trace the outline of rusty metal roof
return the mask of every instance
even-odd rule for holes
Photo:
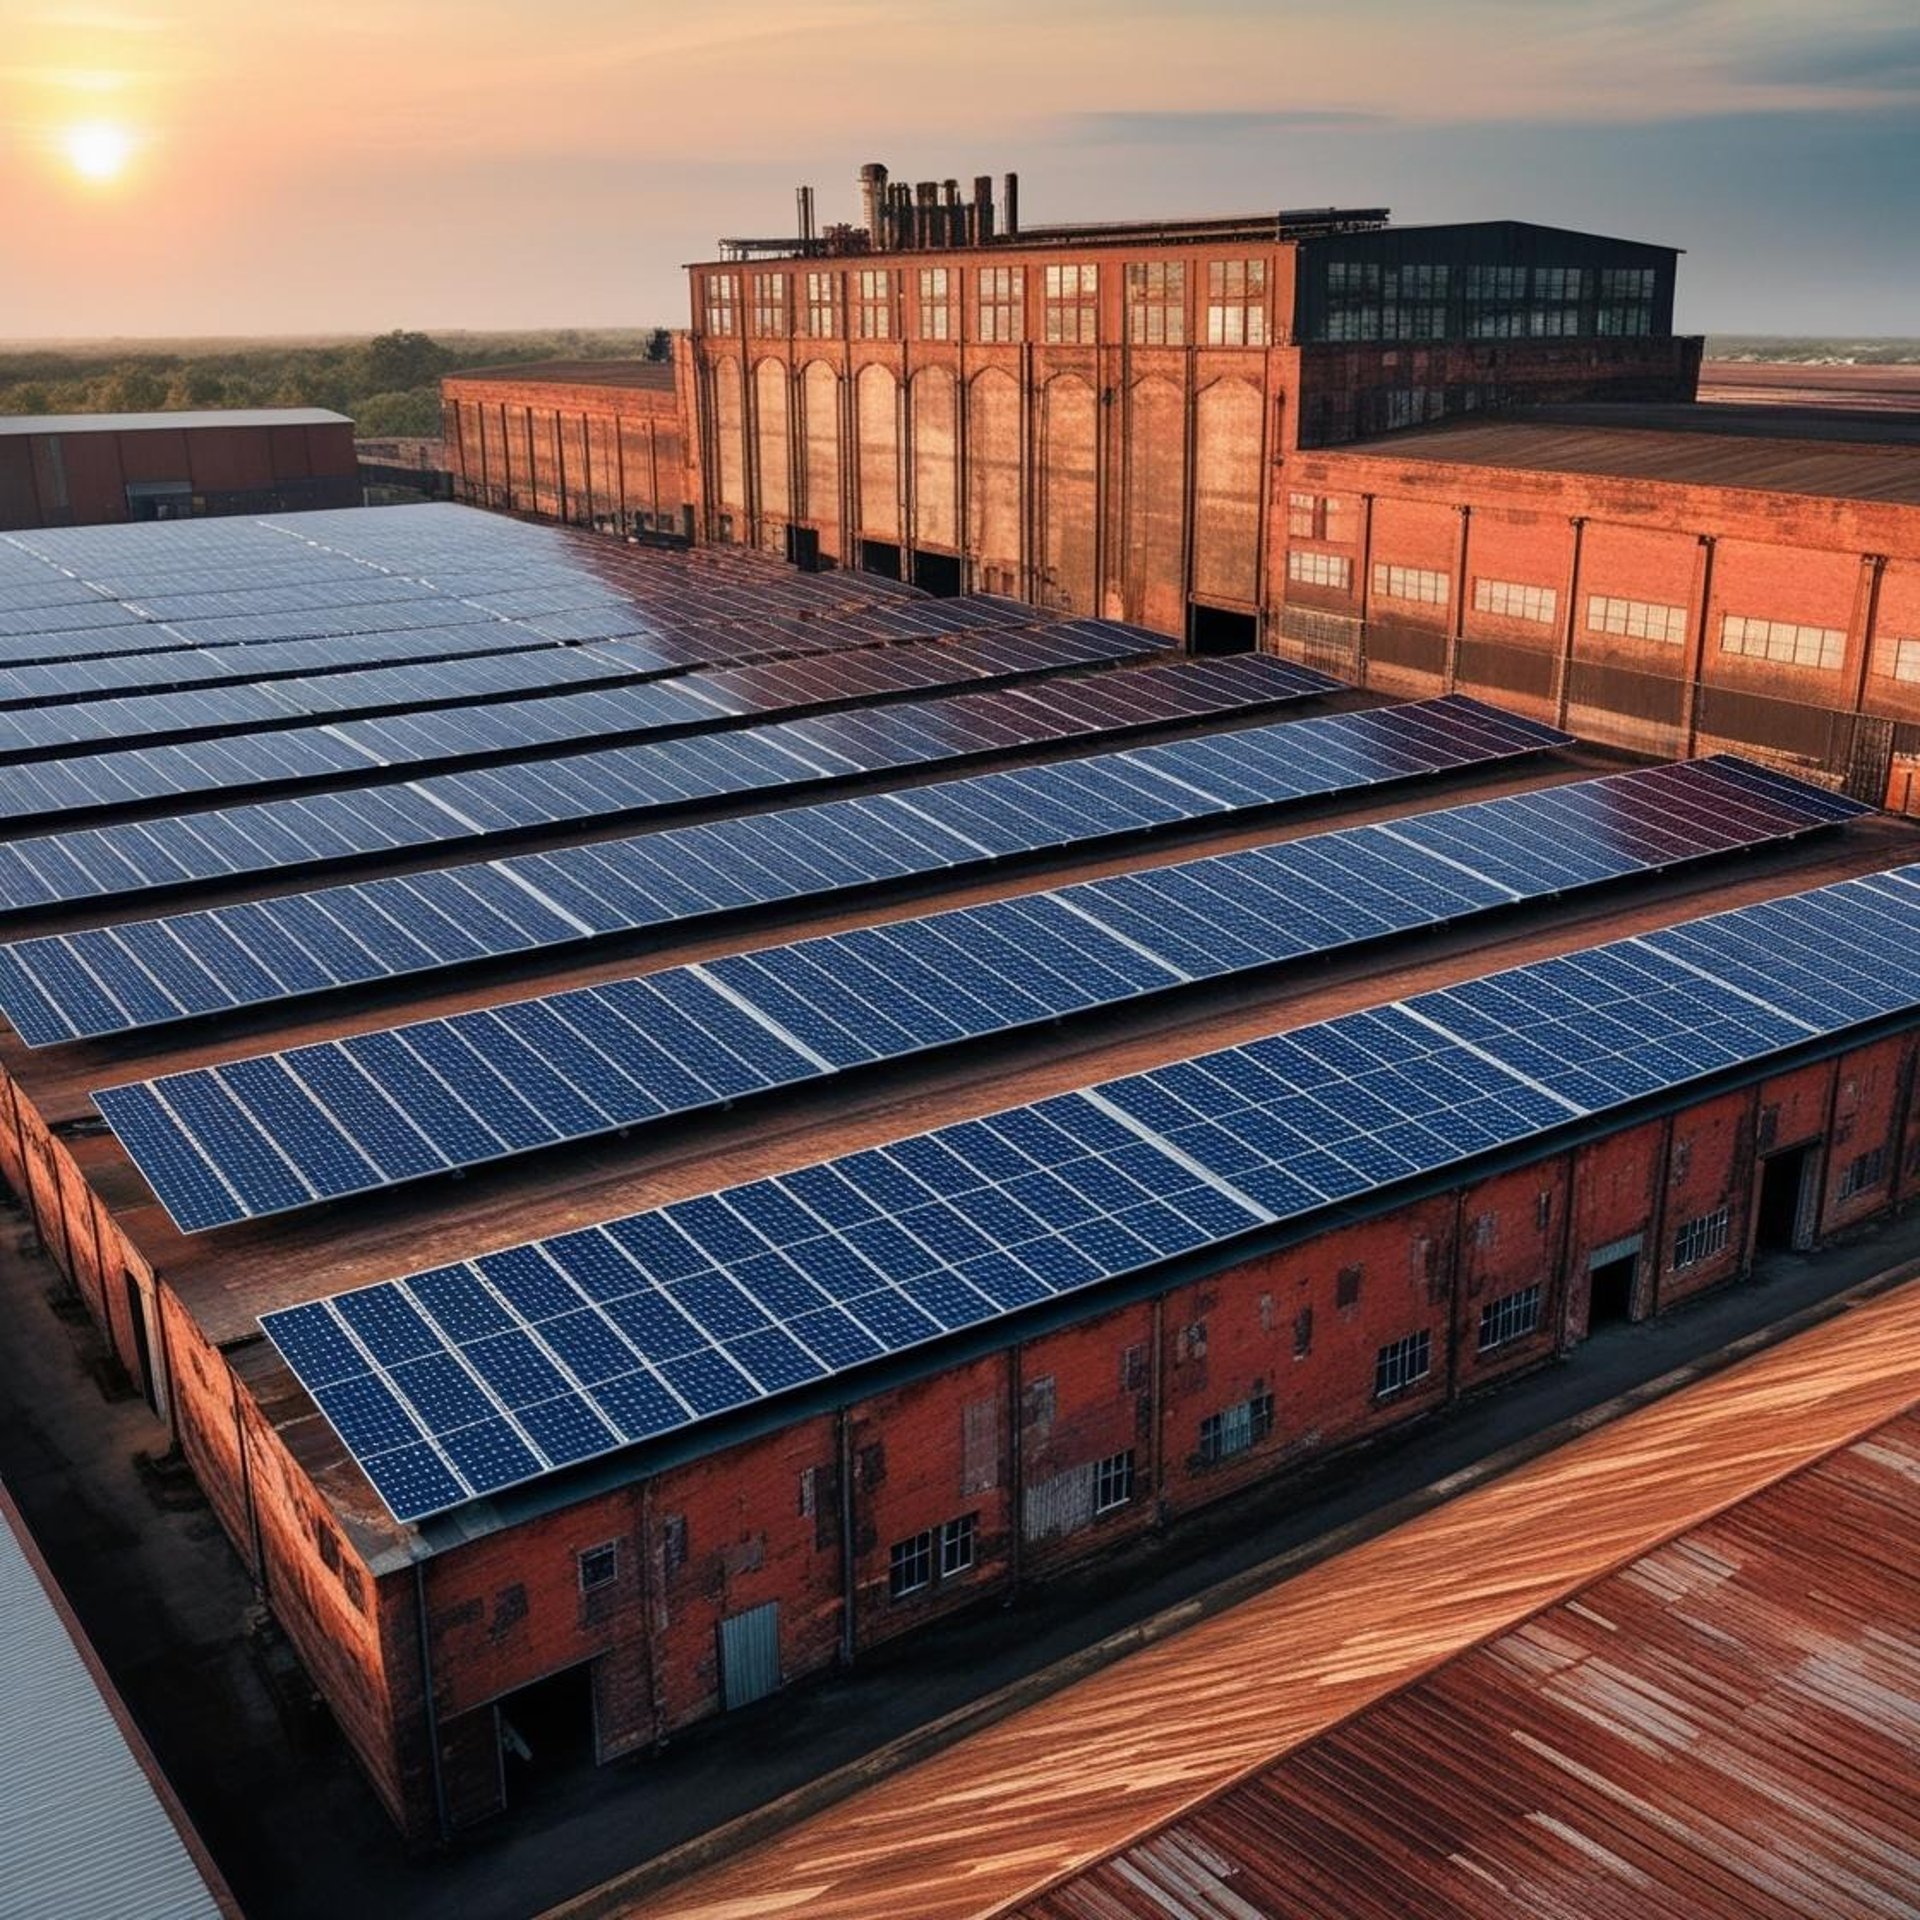
[[[1417,1914],[1558,1920],[1664,1913],[1756,1920],[1920,1912],[1920,1429],[1920,1408],[1707,1521],[1362,1712],[1276,1763],[1016,1909],[1022,1920],[1239,1920],[1282,1912],[1292,1920],[1349,1920]]]
[[[635,390],[672,391],[676,383],[671,361],[621,360],[553,360],[518,363],[452,371],[443,378],[457,382],[489,381],[511,383],[595,386]]]
[[[1472,418],[1386,435],[1324,450],[1330,460],[1345,456],[1609,476],[1659,482],[1920,505],[1920,416],[1889,412],[1819,413],[1774,406],[1749,408],[1698,404],[1661,407],[1612,405],[1531,410],[1497,418]]]

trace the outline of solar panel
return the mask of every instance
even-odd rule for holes
[[[30,1046],[51,1044],[604,936],[667,928],[691,919],[1145,831],[1151,827],[1360,789],[1403,773],[1410,754],[1427,773],[1538,751],[1547,743],[1536,726],[1427,703],[1370,715],[1342,715],[1245,730],[1210,744],[1209,765],[1241,767],[1229,801],[1194,786],[1179,745],[1152,747],[607,842],[438,872],[369,881],[298,896],[301,909],[342,930],[320,958],[275,938],[272,926],[295,906],[286,898],[19,942],[0,949],[0,1005]],[[1854,805],[1789,782],[1779,798],[1746,790],[1766,777],[1731,760],[1706,771],[1637,774],[1631,783],[1680,821],[1690,857],[1795,822],[1845,817]],[[1631,819],[1639,803],[1623,788],[1610,808]],[[1545,821],[1549,833],[1566,825],[1564,804]],[[1543,873],[1554,870],[1551,846],[1539,846]]]
[[[901,705],[864,718],[856,734],[845,716],[801,720],[431,777],[396,785],[308,795],[145,822],[86,828],[0,844],[0,912],[18,911],[489,837],[579,820],[641,816],[751,793],[813,787],[1060,742],[1108,737],[1212,715],[1254,712],[1318,696],[1335,682],[1267,656],[1127,671],[1127,687],[1094,696],[1087,681],[1073,680]],[[176,755],[211,787],[364,772],[365,756],[345,722],[312,735],[279,733],[154,750],[141,761]],[[75,767],[49,762],[0,771],[0,792],[50,811],[91,800],[125,806],[152,797],[114,755],[100,755]],[[672,682],[624,691],[623,699],[666,694]],[[1566,737],[1533,727],[1540,745]],[[1455,700],[1452,709],[1464,716],[1474,703]]]
[[[182,1230],[194,1231],[707,1108],[740,1096],[969,1041],[1397,933],[1449,923],[1571,884],[1557,873],[1525,890],[1493,880],[1386,827],[1366,827],[777,946],[625,980],[98,1092],[94,1099]],[[1753,785],[1709,767],[1615,776],[1560,789],[1558,815],[1544,822],[1510,799],[1454,810],[1511,845],[1554,847],[1563,832],[1614,847],[1610,878],[1669,864],[1693,814],[1744,805],[1753,824],[1702,833],[1698,853],[1800,833],[1835,819],[1829,794],[1806,804],[1755,805]],[[439,1051],[457,1063],[441,1078],[460,1106],[439,1125],[422,1110],[419,1063]],[[298,933],[321,961],[352,946],[352,933],[315,916]],[[759,1045],[750,1082],[733,1073],[744,1018]],[[241,1079],[273,1068],[276,1106],[263,1109]],[[500,1057],[503,1030],[525,1044],[538,1076]],[[663,1048],[663,1000],[683,1044]]]
[[[1452,1165],[1878,1017],[1920,1008],[1920,868],[1909,867],[1505,972],[626,1217],[264,1315],[261,1324],[398,1520],[412,1521],[1056,1299]]]

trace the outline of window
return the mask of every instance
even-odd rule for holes
[[[1477,1349],[1484,1354],[1533,1333],[1539,1325],[1542,1291],[1538,1283],[1483,1305],[1479,1319]]]
[[[837,338],[843,331],[841,307],[841,275],[831,271],[809,271],[806,277],[807,334],[814,338]]]
[[[1211,346],[1258,346],[1266,344],[1266,261],[1259,259],[1209,262],[1208,267],[1208,299],[1205,343]]]
[[[1896,679],[1912,682],[1920,681],[1920,639],[1904,638],[1896,641],[1894,647],[1892,673]]]
[[[926,1530],[890,1546],[889,1591],[891,1598],[898,1599],[932,1585],[934,1537],[932,1530]]]
[[[981,269],[977,274],[978,339],[990,343],[1015,343],[1024,339],[1024,268],[1003,266]]]
[[[1336,1276],[1335,1303],[1337,1308],[1345,1309],[1356,1305],[1360,1299],[1364,1268],[1360,1265],[1349,1265],[1339,1270]]]
[[[689,1552],[687,1523],[684,1515],[665,1516],[661,1523],[661,1556],[663,1571],[669,1575],[686,1564]]]
[[[789,331],[788,312],[788,276],[783,272],[755,272],[750,277],[752,300],[752,331],[756,336],[782,337]]]
[[[1885,1173],[1887,1156],[1885,1146],[1880,1146],[1850,1161],[1844,1171],[1839,1186],[1838,1199],[1848,1199],[1879,1184]]]
[[[1126,269],[1129,340],[1136,345],[1180,345],[1185,343],[1185,263],[1180,261],[1130,263]]]
[[[1591,631],[1684,645],[1688,610],[1684,607],[1641,602],[1604,596],[1589,596],[1586,627]]]
[[[1377,1353],[1374,1392],[1375,1399],[1389,1397],[1427,1377],[1430,1371],[1431,1353],[1431,1333],[1423,1330],[1382,1347]]]
[[[618,1579],[618,1542],[609,1541],[579,1551],[577,1558],[579,1586],[583,1593],[610,1585]]]
[[[1477,611],[1547,625],[1554,624],[1557,612],[1557,592],[1551,588],[1487,579],[1475,579],[1474,604]]]
[[[1313,1310],[1310,1304],[1302,1307],[1295,1316],[1294,1327],[1293,1352],[1296,1359],[1306,1358],[1311,1350],[1313,1334]]]
[[[1103,1514],[1130,1503],[1134,1493],[1135,1455],[1132,1448],[1100,1460],[1096,1465],[1094,1480],[1094,1513]]]
[[[1145,1392],[1149,1384],[1149,1360],[1148,1349],[1144,1343],[1134,1343],[1126,1347],[1122,1353],[1120,1367],[1122,1390],[1129,1393]]]
[[[860,269],[855,276],[856,298],[856,336],[862,339],[889,339],[894,337],[893,310],[895,276],[891,271],[882,269]]]
[[[1097,338],[1098,265],[1092,263],[1049,265],[1044,269],[1044,339],[1051,344],[1093,344]]]
[[[729,272],[716,272],[706,275],[706,331],[713,335],[732,335],[738,333],[739,275]]]
[[[1345,556],[1293,549],[1288,554],[1288,579],[1300,583],[1349,591],[1351,580],[1351,561]]]
[[[919,311],[919,337],[923,340],[948,340],[954,336],[950,287],[955,270],[941,266],[920,269],[918,275]]]
[[[1721,1252],[1729,1243],[1730,1209],[1723,1207],[1717,1211],[1683,1222],[1675,1232],[1672,1265],[1675,1270],[1686,1268]]]
[[[940,1529],[940,1575],[944,1579],[969,1571],[974,1565],[978,1515],[968,1514],[945,1522]]]
[[[1844,631],[1727,614],[1723,616],[1721,638],[1722,652],[1804,667],[1834,670],[1843,665],[1845,646]]]
[[[1290,535],[1325,540],[1329,505],[1327,498],[1308,493],[1290,492],[1288,496],[1288,531]]]
[[[1655,272],[1649,268],[1609,268],[1600,271],[1600,294],[1603,299],[1616,300],[1651,301],[1655,290]]]
[[[1373,569],[1373,590],[1376,596],[1415,603],[1443,606],[1447,603],[1449,582],[1446,574],[1438,571],[1379,564]]]
[[[1202,1461],[1213,1462],[1245,1451],[1271,1432],[1273,1421],[1273,1398],[1270,1392],[1260,1392],[1245,1401],[1203,1418],[1199,1430],[1199,1450]]]

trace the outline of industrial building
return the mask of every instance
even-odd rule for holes
[[[360,488],[351,420],[327,410],[290,408],[55,416],[0,416],[0,531],[345,507],[360,503]]]
[[[0,539],[0,1012],[0,1170],[182,1451],[393,1820],[425,1842],[512,1807],[530,1767],[621,1756],[1557,1356],[1573,1362],[1595,1321],[1640,1319],[1905,1203],[1920,1172],[1913,1061],[1920,1038],[1920,885],[1906,824],[1736,757],[1633,767],[1540,720],[1462,697],[1391,702],[1270,654],[1183,661],[1140,626],[781,561],[731,545],[637,546],[451,506]]]
[[[691,326],[676,348],[674,400],[687,459],[676,499],[698,540],[759,545],[810,565],[866,569],[945,592],[1004,592],[1052,609],[1127,619],[1203,653],[1261,647],[1393,693],[1470,691],[1631,751],[1679,754],[1719,744],[1910,809],[1920,757],[1920,429],[1898,412],[1695,404],[1701,341],[1672,333],[1675,249],[1505,221],[1395,228],[1382,209],[1316,209],[1238,218],[1023,227],[1015,180],[903,184],[863,168],[861,223],[817,226],[806,189],[792,236],[734,239],[689,272]],[[588,405],[562,382],[484,401],[473,384],[448,387],[448,439],[459,497],[499,505],[508,470],[522,511],[617,526],[622,486],[600,418],[668,404],[658,390]],[[625,510],[658,520],[660,493]]]

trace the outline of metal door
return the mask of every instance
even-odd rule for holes
[[[776,1600],[721,1620],[719,1629],[721,1670],[725,1708],[732,1710],[770,1694],[780,1687],[779,1634],[779,1606]]]

